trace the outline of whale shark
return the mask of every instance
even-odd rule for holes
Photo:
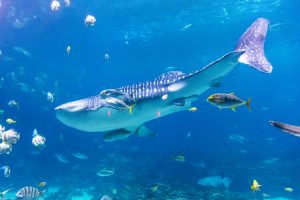
[[[247,65],[261,72],[268,73],[272,73],[272,66],[267,59],[264,52],[264,45],[269,23],[267,19],[263,18],[259,18],[244,32],[238,41],[234,50],[228,53],[199,70],[190,73],[186,73],[179,71],[170,71],[159,76],[150,81],[147,81],[112,89],[106,89],[102,91],[97,95],[59,105],[55,109],[57,119],[67,126],[83,131],[90,132],[104,132],[104,141],[112,141],[126,138],[131,135],[136,134],[139,136],[149,136],[154,135],[154,132],[147,128],[144,124],[152,120],[177,112],[186,110],[191,107],[191,103],[199,99],[200,95],[212,87],[215,87],[222,79],[226,75],[239,65],[242,64]]]

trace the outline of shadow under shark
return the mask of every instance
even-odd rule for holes
[[[199,95],[219,83],[219,81],[241,63],[252,67],[262,72],[271,73],[272,67],[266,58],[264,52],[264,44],[269,22],[263,18],[259,18],[246,30],[239,40],[234,51],[228,53],[200,70],[187,74],[177,71],[173,71],[163,74],[151,81],[143,82],[114,89],[104,90],[99,94],[95,96],[63,104],[55,108],[57,118],[66,125],[82,131],[93,132],[104,132],[104,140],[108,141],[112,141],[125,138],[133,134],[146,137],[154,133],[142,124],[154,119],[190,108],[192,102],[198,99]]]

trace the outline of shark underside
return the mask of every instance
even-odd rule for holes
[[[260,71],[268,73],[272,72],[272,67],[266,58],[264,52],[264,43],[268,27],[268,21],[263,18],[259,18],[252,24],[240,38],[234,51],[228,53],[200,70],[188,74],[178,71],[171,71],[161,75],[151,81],[143,82],[114,89],[108,89],[95,96],[63,104],[55,108],[57,117],[62,123],[79,130],[90,132],[105,132],[104,137],[105,141],[112,141],[124,138],[136,133],[140,136],[147,136],[155,134],[142,124],[152,120],[166,115],[185,110],[190,107],[192,102],[198,99],[199,95],[220,82],[222,78],[234,69],[240,63],[248,65]]]

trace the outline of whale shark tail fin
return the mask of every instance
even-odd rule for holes
[[[271,73],[272,71],[272,65],[270,64],[265,56],[264,49],[264,44],[267,32],[269,21],[263,18],[259,18],[246,30],[239,40],[236,47],[235,51],[245,51],[245,53],[240,56],[238,61],[241,63],[249,65],[255,68],[260,71],[267,73]]]

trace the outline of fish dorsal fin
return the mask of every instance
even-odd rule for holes
[[[34,137],[38,135],[38,134],[36,127],[33,131],[32,137],[33,136]]]
[[[232,92],[228,94],[232,95],[236,95],[235,94],[234,92]]]

